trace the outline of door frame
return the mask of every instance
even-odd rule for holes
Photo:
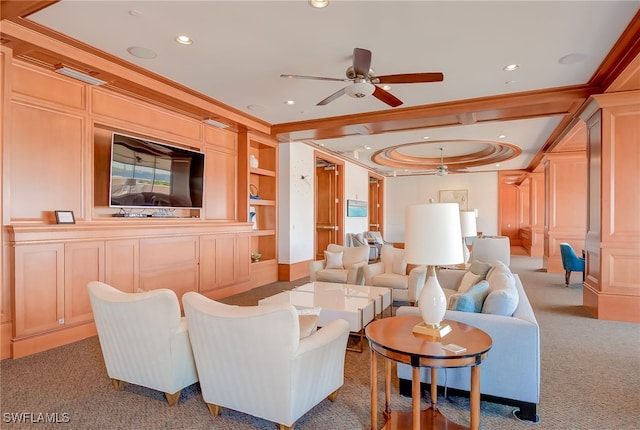
[[[371,197],[371,193],[369,190],[369,213],[371,214],[375,212],[377,215],[378,225],[377,229],[381,234],[384,238],[384,195],[385,185],[384,176],[371,172],[369,172],[368,179],[368,186],[371,187],[372,180],[376,180],[378,184],[378,206],[373,208],[373,203]],[[371,216],[370,214],[368,226],[369,225],[368,229],[372,231],[371,224]]]

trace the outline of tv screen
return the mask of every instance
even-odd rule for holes
[[[202,208],[203,187],[204,153],[124,135],[117,133],[112,133],[110,181],[110,207],[198,208]]]

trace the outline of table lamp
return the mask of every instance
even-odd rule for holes
[[[441,338],[451,331],[450,326],[441,324],[446,311],[446,297],[437,279],[435,266],[459,264],[463,262],[463,253],[460,239],[462,235],[461,230],[459,207],[458,203],[435,203],[431,204],[412,205],[407,207],[405,217],[405,261],[410,264],[427,265],[427,279],[424,286],[420,291],[416,291],[418,305],[423,322],[418,324],[413,328],[413,332],[427,335],[437,338]]]
[[[469,263],[470,252],[467,245],[466,240],[469,237],[473,237],[477,236],[476,216],[476,210],[460,210],[460,216],[461,228],[463,248],[463,258],[465,264]]]

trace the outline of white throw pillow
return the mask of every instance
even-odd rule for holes
[[[404,253],[394,253],[392,264],[392,273],[403,275],[406,275],[407,265],[406,261],[404,259]]]
[[[458,293],[463,294],[467,292],[471,287],[483,279],[481,275],[477,275],[471,272],[466,272],[460,281],[458,288]]]
[[[336,252],[324,251],[325,258],[326,262],[325,269],[344,269],[343,262],[343,252]]]
[[[515,278],[505,273],[500,273],[492,275],[490,283],[490,291],[484,302],[482,309],[482,313],[507,316],[512,316],[518,305],[519,301],[519,296],[515,284]]]
[[[300,339],[310,336],[317,328],[317,322],[322,308],[311,308],[309,309],[302,309],[298,310],[299,323]]]

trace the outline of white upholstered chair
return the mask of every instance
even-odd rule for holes
[[[202,395],[212,415],[217,416],[222,408],[231,409],[277,423],[281,429],[292,429],[298,419],[324,399],[335,400],[339,388],[343,385],[346,344],[349,333],[349,323],[340,319],[334,320],[300,340],[299,315],[292,305],[231,306],[210,299],[198,293],[188,292],[183,295],[183,304],[190,329],[189,333],[200,380]]]
[[[415,298],[410,297],[409,292],[409,285],[412,284],[416,285],[421,282],[424,283],[426,276],[426,270],[424,266],[415,266],[407,275],[407,264],[404,260],[405,249],[394,248],[392,245],[383,245],[381,248],[380,262],[370,264],[363,268],[363,272],[365,280],[365,285],[370,286],[384,287],[392,289],[394,301],[403,301],[414,302]]]
[[[370,249],[368,245],[364,245],[355,247],[346,247],[335,244],[329,244],[326,251],[324,260],[313,261],[309,263],[309,269],[310,281],[319,281],[360,285],[364,284],[363,268],[368,264]]]
[[[469,261],[479,261],[487,263],[490,263],[496,260],[502,261],[504,263],[508,266],[510,265],[510,241],[509,237],[503,236],[485,236],[481,237],[474,237],[472,241],[472,249]]]
[[[181,315],[179,303],[176,294],[170,289],[160,289],[139,293],[125,293],[105,283],[94,281],[87,284],[88,291],[107,373],[116,389],[122,389],[125,382],[146,387],[165,393],[167,401],[171,406],[178,402],[182,389],[198,381],[194,360],[189,340],[186,321]]]

